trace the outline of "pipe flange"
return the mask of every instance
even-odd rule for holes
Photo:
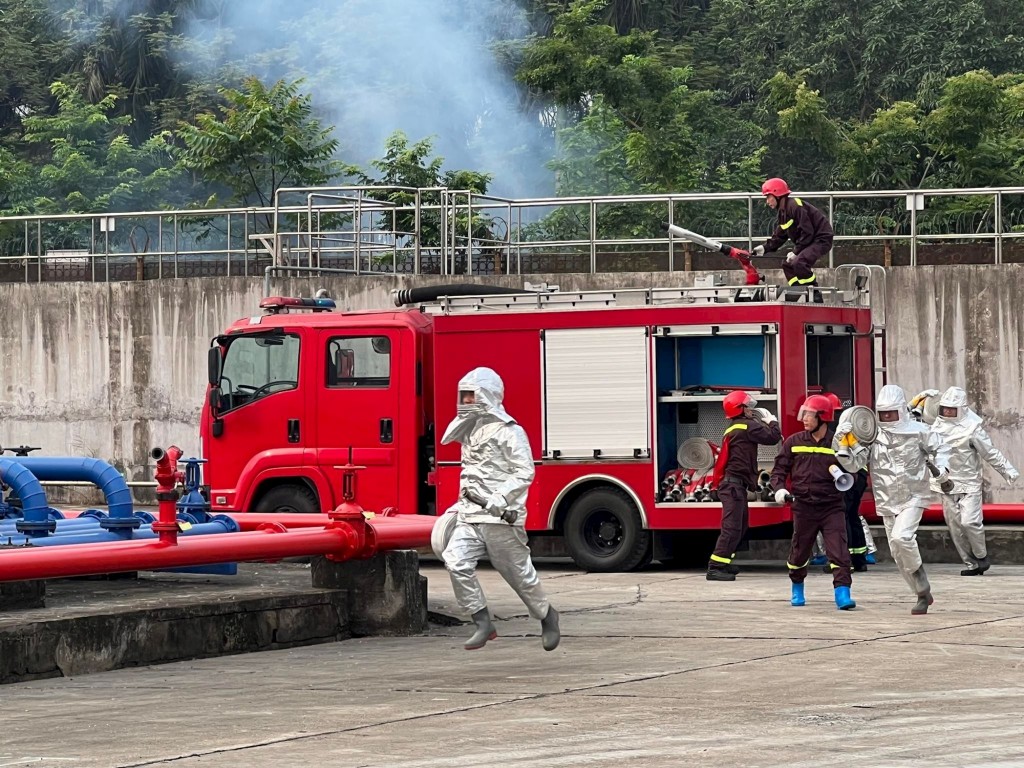
[[[17,520],[15,527],[18,533],[28,533],[28,534],[41,532],[54,533],[56,530],[56,520],[37,521]]]
[[[131,517],[117,517],[101,520],[99,524],[101,528],[108,531],[129,530],[137,530],[142,524],[142,520],[137,517],[133,516]]]

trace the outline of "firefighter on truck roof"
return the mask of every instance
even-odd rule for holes
[[[786,253],[782,268],[791,291],[786,294],[786,301],[797,300],[801,291],[805,292],[818,285],[812,268],[817,260],[832,248],[834,233],[827,217],[819,209],[797,197],[792,197],[787,182],[780,178],[771,178],[764,182],[762,189],[767,205],[777,212],[777,225],[771,237],[753,249],[753,255],[760,256],[777,251],[788,239],[794,243],[794,250]],[[813,300],[821,303],[821,294],[813,290]]]

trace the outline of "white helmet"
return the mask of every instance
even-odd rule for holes
[[[947,389],[943,394],[939,402],[939,417],[947,421],[958,422],[964,417],[968,409],[966,392],[963,388],[953,386]]]
[[[882,387],[876,399],[875,408],[880,428],[890,429],[897,425],[901,425],[910,421],[909,406],[903,389],[897,385],[888,384]],[[897,413],[895,417],[891,414]]]

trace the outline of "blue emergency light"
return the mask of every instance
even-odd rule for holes
[[[260,302],[259,307],[270,312],[278,312],[290,308],[307,309],[313,311],[326,311],[336,309],[336,302],[331,298],[286,297],[276,296],[264,298]]]

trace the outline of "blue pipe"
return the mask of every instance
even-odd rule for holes
[[[43,538],[34,538],[22,536],[18,538],[12,537],[12,544],[16,546],[57,546],[118,541],[126,540],[124,536],[114,532],[97,529]],[[204,535],[237,532],[240,528],[233,518],[225,515],[217,515],[209,522],[192,526],[178,533],[182,536]],[[131,532],[131,540],[140,539],[154,539],[159,537],[148,525]]]
[[[101,518],[90,516],[84,516],[73,519],[57,519],[55,530],[50,533],[51,536],[60,536],[72,533],[79,533],[90,530],[101,530],[100,524]],[[6,536],[17,533],[17,521],[3,521],[0,525],[0,536]]]
[[[97,485],[104,494],[110,514],[109,518],[103,522],[103,528],[136,528],[142,523],[135,516],[130,492],[124,478],[119,471],[107,462],[99,459],[83,457],[17,457],[7,460],[19,464],[30,471],[40,480],[74,480],[91,481]]]
[[[22,502],[23,519],[17,522],[17,530],[37,536],[45,536],[56,528],[56,521],[51,519],[46,497],[37,475],[19,461],[7,458],[0,458],[0,479],[16,491]]]

